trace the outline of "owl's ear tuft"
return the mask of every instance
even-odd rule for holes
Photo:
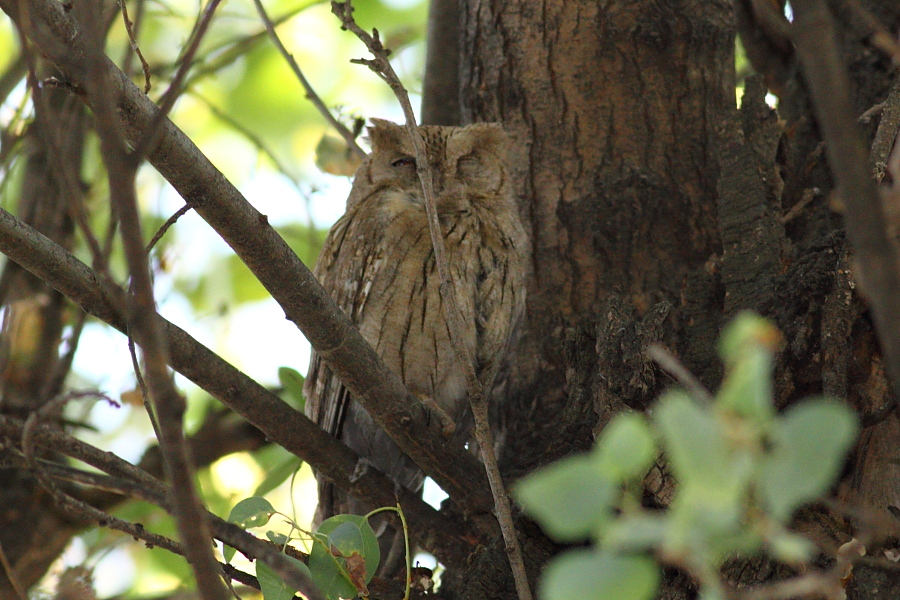
[[[368,135],[373,151],[381,151],[389,149],[398,149],[402,147],[404,139],[407,135],[405,127],[383,119],[371,118],[372,125],[368,129]]]
[[[483,151],[496,154],[502,156],[506,153],[509,142],[508,136],[499,123],[477,123],[465,127],[464,131],[468,133],[473,142],[473,147],[481,149]]]

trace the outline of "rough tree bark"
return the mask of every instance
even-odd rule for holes
[[[778,367],[778,402],[781,407],[809,394],[825,393],[848,399],[859,411],[866,428],[840,486],[840,498],[875,511],[897,506],[896,445],[898,424],[871,323],[852,278],[852,252],[844,236],[842,220],[827,200],[832,186],[809,101],[790,45],[760,68],[770,86],[783,92],[781,118],[764,103],[766,88],[759,78],[748,79],[740,111],[735,104],[734,46],[736,26],[732,2],[551,2],[499,1],[463,2],[460,75],[463,121],[502,121],[516,141],[512,158],[523,212],[530,221],[534,251],[527,330],[507,412],[506,473],[513,477],[587,445],[613,414],[627,408],[643,410],[668,382],[643,354],[649,342],[661,341],[712,389],[721,375],[714,346],[723,321],[741,309],[753,309],[774,320],[786,335]],[[887,97],[893,77],[888,58],[864,42],[867,35],[846,27],[841,31],[859,115]],[[895,572],[875,567],[859,569],[849,597],[886,598],[894,596],[900,582]],[[798,519],[798,526],[836,545],[850,540],[856,524],[838,515],[809,512]],[[754,583],[785,574],[765,561],[740,562],[727,570],[734,583]],[[900,11],[883,3],[867,2],[882,25],[895,32]],[[478,590],[484,581],[468,572],[458,582],[461,598],[493,597]],[[674,576],[667,581],[664,598],[691,597],[691,584]],[[533,535],[527,548],[543,547]],[[833,10],[847,10],[842,2],[832,2]],[[813,203],[799,205],[813,193]]]

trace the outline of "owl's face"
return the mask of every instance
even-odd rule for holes
[[[474,203],[487,202],[505,193],[506,177],[504,162],[507,140],[505,134],[498,124],[476,124],[464,127],[424,126],[420,128],[425,143],[427,156],[433,170],[436,200],[440,212],[463,210]],[[373,151],[368,159],[368,175],[375,187],[389,191],[400,192],[407,201],[423,204],[421,187],[417,176],[415,153],[411,140],[405,127],[386,121],[374,119],[369,131]]]

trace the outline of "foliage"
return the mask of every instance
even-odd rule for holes
[[[843,404],[830,398],[810,398],[777,415],[772,399],[772,369],[781,336],[771,324],[754,314],[741,313],[723,333],[719,351],[726,367],[726,377],[711,403],[676,389],[663,395],[649,413],[651,418],[631,413],[618,414],[604,429],[591,453],[569,457],[527,477],[514,490],[519,501],[553,538],[568,543],[591,541],[591,547],[567,551],[549,563],[539,589],[544,600],[574,598],[604,600],[649,600],[654,597],[661,574],[657,561],[683,568],[699,580],[704,600],[724,598],[717,570],[728,557],[765,552],[777,560],[796,565],[811,559],[814,548],[810,541],[787,529],[796,508],[825,494],[834,480],[858,430],[855,414]],[[640,506],[641,483],[662,452],[678,487],[667,510],[653,510]]]
[[[343,209],[347,186],[346,168],[339,177],[321,173],[315,164],[317,146],[327,135],[328,127],[270,41],[251,0],[239,0],[221,4],[188,70],[183,93],[171,111],[171,118],[275,226],[297,255],[312,269],[328,227]],[[280,390],[282,398],[302,413],[302,375],[308,361],[309,346],[246,267],[204,222],[191,211],[179,218],[154,247],[151,255],[160,312],[257,380]],[[348,62],[365,51],[355,38],[341,30],[327,3],[319,0],[279,0],[264,3],[280,37],[328,107],[359,134],[362,120],[371,116],[392,117],[395,111],[392,92],[368,69]],[[94,565],[99,594],[160,592],[171,586],[193,586],[189,564],[165,550],[148,551],[139,543],[102,527],[80,535],[66,561],[85,561]],[[19,206],[23,176],[31,151],[24,140],[35,120],[31,94],[24,82],[24,60],[11,21],[0,12],[0,127],[3,131],[0,158],[0,207],[24,215]],[[137,26],[136,45],[149,63],[150,98],[158,102],[180,64],[203,3],[175,2],[124,2]],[[281,484],[299,470],[302,461],[281,448],[271,446],[245,456],[249,476],[215,468],[197,473],[207,508],[216,511],[249,494],[270,496],[275,503],[292,501]],[[67,384],[80,389],[99,389],[110,396],[138,396],[124,337],[91,317],[82,334],[68,342],[79,349]],[[377,26],[396,53],[396,65],[410,89],[418,89],[424,57],[423,38],[427,4],[422,0],[395,2],[357,0],[357,17],[368,26]],[[113,409],[85,404],[65,409],[70,420],[84,424],[78,437],[136,462],[154,442],[151,426],[139,403]],[[113,225],[109,207],[109,188],[96,134],[86,131],[80,177],[84,187],[84,208],[91,234],[103,243]],[[150,165],[142,166],[137,183],[145,242],[185,203]],[[119,13],[111,21],[105,48],[110,58],[143,88],[144,77]],[[163,536],[177,537],[174,525],[163,510],[137,501],[118,506],[114,514],[142,523]],[[203,417],[222,409],[218,402],[179,376],[177,381],[188,402],[186,429],[191,434],[203,424]],[[113,279],[125,286],[128,278],[120,241],[112,235],[107,259]],[[80,228],[74,234],[72,252],[89,265],[94,260]],[[313,493],[298,500],[300,523],[312,512]],[[129,569],[115,563],[125,555],[140,568]],[[75,310],[65,313],[67,333]],[[11,76],[20,68],[18,85]]]
[[[323,521],[314,533],[303,535],[312,543],[308,566],[290,556],[292,561],[308,574],[319,589],[330,600],[368,595],[367,585],[371,580],[381,560],[377,537],[367,520],[374,512],[369,515],[337,515]],[[261,527],[267,524],[273,515],[279,514],[266,499],[259,497],[249,497],[237,503],[232,510],[227,521],[246,529]],[[256,572],[265,600],[286,600],[293,597],[294,592],[273,570],[260,560],[256,560]],[[287,535],[271,530],[265,532],[266,537],[284,550],[294,538],[294,531],[302,531],[292,520],[286,517],[291,529]],[[235,554],[235,549],[225,546],[224,553],[226,561],[231,561]]]

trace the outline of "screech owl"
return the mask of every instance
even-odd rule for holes
[[[346,211],[330,231],[314,271],[318,279],[385,362],[401,378],[412,393],[435,404],[455,421],[458,430],[451,442],[462,444],[471,426],[464,372],[456,357],[445,320],[439,281],[413,148],[406,127],[373,118],[369,133],[372,150],[356,172]],[[446,255],[464,325],[462,335],[476,361],[476,372],[489,399],[495,377],[503,362],[525,304],[526,236],[518,215],[504,163],[508,139],[498,124],[476,124],[465,127],[423,126],[419,127],[434,174],[435,201],[446,248]],[[350,395],[329,368],[313,353],[306,383],[307,415],[399,484],[418,492],[424,475]],[[329,482],[320,479],[317,521],[339,513],[359,513],[361,508]]]

